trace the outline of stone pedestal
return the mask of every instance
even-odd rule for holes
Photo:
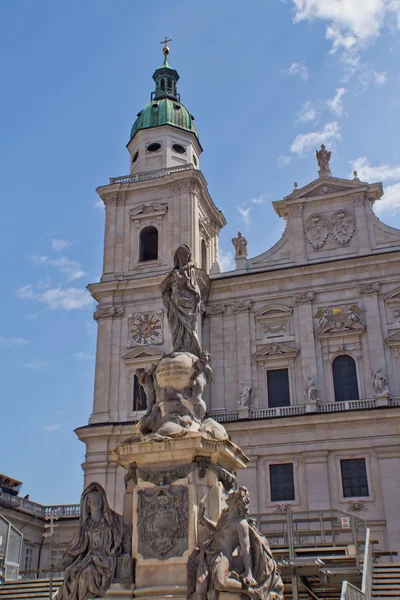
[[[111,585],[111,586],[104,597],[108,600],[115,600],[123,598],[128,599],[132,599],[134,596],[134,587],[132,584],[128,584],[124,585],[124,584],[115,583]]]
[[[198,528],[198,504],[204,498],[206,502],[206,513],[213,520],[218,520],[222,506],[222,492],[231,488],[235,481],[234,471],[245,466],[248,460],[237,446],[229,441],[212,440],[197,432],[190,432],[181,439],[154,441],[135,441],[121,444],[111,454],[113,460],[127,469],[124,514],[125,520],[131,522],[133,545],[132,554],[136,561],[135,574],[135,597],[155,600],[159,598],[187,598],[187,562],[193,550],[209,533],[202,527]]]

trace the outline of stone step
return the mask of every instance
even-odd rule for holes
[[[382,579],[377,579],[373,578],[373,586],[390,585],[388,584],[395,585],[400,585],[400,579],[392,579],[388,578]]]

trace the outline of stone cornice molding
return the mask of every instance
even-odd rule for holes
[[[123,316],[124,312],[124,306],[103,306],[97,305],[96,310],[93,314],[94,321],[99,321],[103,319],[115,318],[119,318]]]
[[[137,347],[123,355],[122,358],[127,365],[132,365],[137,366],[137,365],[157,363],[161,359],[163,355],[158,349]]]
[[[296,357],[299,351],[298,349],[282,343],[272,343],[264,346],[252,355],[253,359],[257,361],[262,361],[279,358],[280,359],[283,357],[292,359]]]
[[[118,192],[113,192],[104,196],[103,200],[106,206],[117,206],[124,205],[126,201],[127,197],[127,192],[125,191],[116,191]]]
[[[131,219],[140,219],[147,218],[155,216],[160,217],[164,216],[168,210],[168,206],[163,205],[158,203],[150,203],[146,204],[142,204],[131,209],[129,212]]]

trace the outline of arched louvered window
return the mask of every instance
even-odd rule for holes
[[[203,239],[201,243],[201,261],[202,269],[205,271],[207,271],[207,247],[205,242],[204,239]]]
[[[133,390],[133,411],[141,411],[147,409],[147,397],[144,388],[139,383],[138,379],[136,375],[134,375]]]
[[[153,260],[157,260],[158,256],[158,231],[154,226],[149,226],[140,231],[139,258],[140,262],[150,261]]]
[[[348,355],[342,355],[335,358],[332,365],[335,399],[335,401],[350,401],[359,399],[359,392],[358,388],[356,364],[353,358]]]

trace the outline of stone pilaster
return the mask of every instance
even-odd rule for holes
[[[303,453],[306,479],[307,499],[308,510],[329,510],[331,507],[329,487],[328,460],[328,451],[310,451]]]
[[[310,291],[295,293],[294,298],[297,307],[298,317],[297,321],[299,325],[299,336],[301,347],[302,373],[303,377],[303,386],[308,376],[313,376],[319,392],[322,387],[317,380],[317,364],[315,342],[313,320],[313,307],[312,303],[314,296],[314,292]],[[300,404],[305,403],[302,397]]]

